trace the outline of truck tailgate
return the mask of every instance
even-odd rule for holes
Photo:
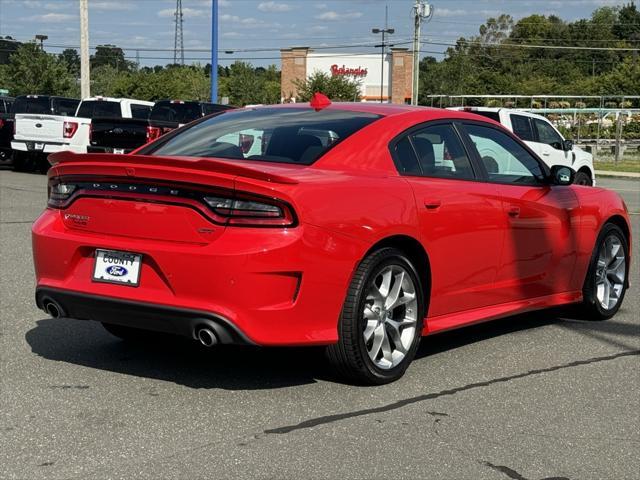
[[[101,147],[127,150],[132,150],[141,146],[147,142],[147,131],[148,121],[141,119],[117,119],[97,118],[92,120],[91,129],[91,138],[90,145],[93,147]]]
[[[65,121],[71,117],[48,115],[26,114],[15,114],[15,140],[23,140],[62,141],[63,137],[63,126]]]

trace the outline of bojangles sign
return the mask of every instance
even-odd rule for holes
[[[335,64],[330,67],[332,76],[344,76],[365,77],[369,71],[365,67],[364,69],[359,66],[356,68],[346,68],[344,65],[340,67],[336,64]]]

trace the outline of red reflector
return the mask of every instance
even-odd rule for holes
[[[310,102],[311,107],[318,111],[327,107],[332,103],[328,97],[320,92],[315,92]]]

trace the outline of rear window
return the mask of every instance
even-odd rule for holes
[[[204,115],[209,115],[223,111],[233,108],[233,107],[226,105],[222,105],[206,103],[202,105],[202,106],[204,113]]]
[[[293,163],[307,165],[311,164],[332,146],[378,119],[379,115],[367,113],[326,109],[318,112],[304,108],[261,108],[253,110],[228,111],[198,123],[180,132],[146,152],[154,155],[228,158],[270,162]]]
[[[531,123],[529,118],[525,116],[512,114],[511,117],[511,121],[514,133],[521,139],[527,141],[535,141],[532,128]]]
[[[21,113],[44,114],[51,114],[50,101],[50,96],[24,96],[16,98],[13,108],[13,113]]]
[[[77,115],[78,117],[87,118],[96,118],[100,117],[111,118],[121,118],[121,107],[119,102],[96,100],[86,101],[81,102]]]
[[[473,110],[468,113],[471,113],[485,117],[493,120],[497,122],[500,122],[500,117],[498,112],[492,111],[479,111]]]
[[[54,98],[52,101],[52,105],[53,113],[57,115],[70,116],[74,116],[80,101],[72,99],[64,98]]]
[[[149,118],[152,120],[172,122],[181,124],[185,124],[202,117],[202,110],[200,104],[197,102],[177,102],[163,101],[155,104],[152,110]]]
[[[139,104],[131,104],[131,114],[132,118],[137,119],[148,119],[151,110],[151,106]]]

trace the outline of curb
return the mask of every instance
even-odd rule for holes
[[[595,170],[596,177],[610,177],[630,179],[640,179],[640,173],[636,172],[623,172],[611,171]]]

